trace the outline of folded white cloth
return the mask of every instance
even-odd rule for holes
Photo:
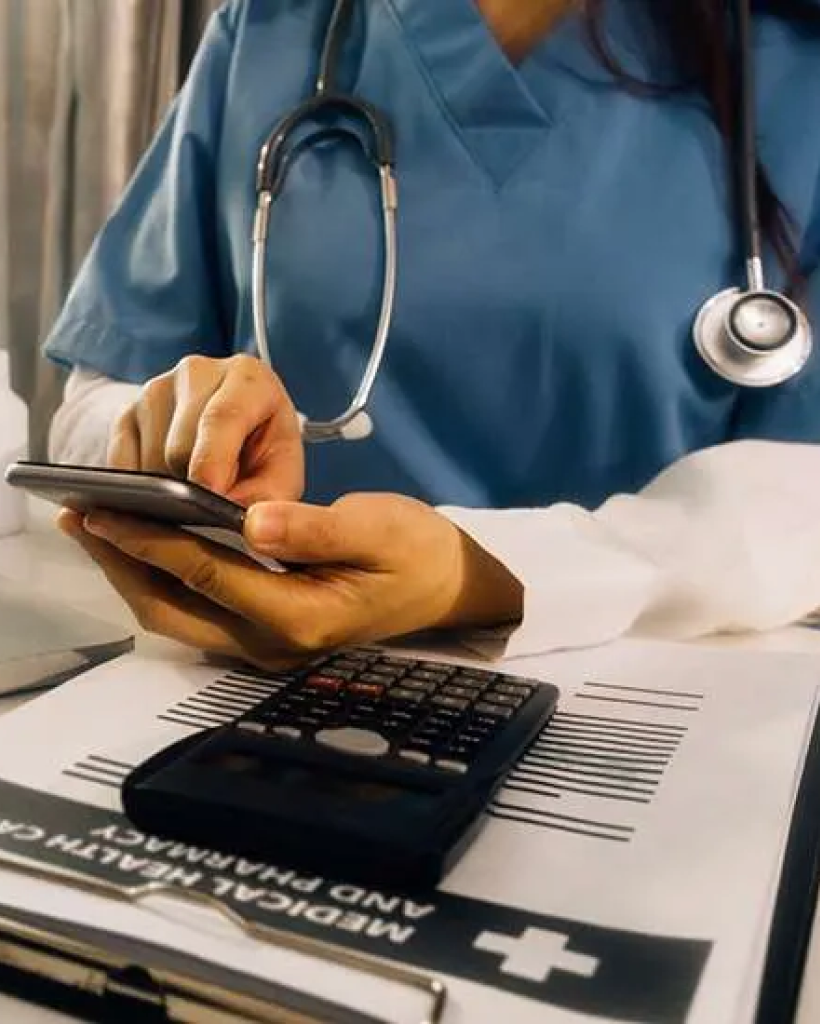
[[[668,639],[687,639],[718,632],[765,630],[797,622],[820,608],[820,446],[743,440],[694,453],[673,464],[636,496],[617,495],[591,513],[572,505],[500,511],[447,508],[442,510],[520,579],[526,588],[524,622],[510,634],[493,631],[475,636],[475,646],[488,654],[521,655],[543,653],[553,649],[602,643],[626,634]]]

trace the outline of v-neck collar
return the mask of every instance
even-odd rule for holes
[[[581,16],[576,12],[565,15],[519,64],[510,61],[473,0],[382,0],[392,12],[422,66],[431,85],[475,162],[500,186],[544,139],[562,114],[565,105],[584,91],[584,83],[612,84],[613,78],[589,48]],[[618,58],[629,71],[637,71],[640,64],[635,26],[616,0],[607,5],[605,27],[616,46]]]
[[[426,71],[430,83],[461,133],[466,146],[476,161],[499,183],[523,160],[553,122],[553,116],[545,104],[538,102],[526,83],[521,67],[510,62],[473,0],[383,0],[393,10],[406,37]],[[499,146],[499,128],[503,128],[504,144]]]

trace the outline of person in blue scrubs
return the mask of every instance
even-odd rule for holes
[[[395,635],[426,626],[484,625],[521,619],[521,581],[435,508],[542,509],[565,503],[592,510],[614,494],[635,493],[687,454],[749,438],[820,443],[820,360],[816,353],[796,378],[772,388],[744,389],[721,379],[699,358],[691,339],[694,314],[709,295],[744,280],[717,82],[732,70],[720,0],[609,0],[580,9],[570,0],[360,0],[339,59],[340,86],[384,110],[394,127],[399,197],[397,299],[387,351],[369,409],[375,428],[366,440],[301,446],[294,408],[320,419],[335,416],[357,388],[372,342],[381,297],[382,257],[377,183],[360,153],[332,139],[300,156],[273,211],[266,269],[272,373],[256,358],[251,317],[251,251],[257,154],[275,122],[312,93],[330,0],[232,0],[212,19],[188,79],[118,207],[96,241],[45,347],[49,356],[79,372],[143,388],[113,426],[109,457],[114,465],[183,473],[254,506],[248,518],[248,539],[267,552],[315,568],[260,583],[262,576],[231,557],[132,522],[63,520],[148,624],[187,641],[266,662],[333,643]],[[794,283],[789,251],[800,269],[798,295],[811,324],[820,329],[820,3],[757,3],[754,29],[761,164],[779,205],[764,204],[768,282],[783,289]],[[788,217],[792,247],[781,242]]]

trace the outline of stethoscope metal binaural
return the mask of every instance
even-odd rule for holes
[[[320,421],[300,416],[305,441],[356,440],[369,436],[374,426],[366,409],[384,356],[393,316],[397,281],[396,217],[398,202],[392,129],[387,117],[374,106],[354,96],[336,91],[336,66],[355,0],[336,0],[322,49],[314,94],[278,123],[260,151],[256,179],[257,205],[253,228],[252,293],[254,336],[260,358],[271,365],[266,306],[265,265],[272,206],[283,191],[290,168],[307,149],[327,140],[350,140],[356,143],[373,167],[379,181],[383,226],[384,274],[379,317],[373,344],[358,389],[345,410],[332,420]],[[740,242],[746,258],[746,287],[726,289],[705,302],[696,316],[693,332],[695,346],[707,365],[720,377],[738,386],[761,388],[779,384],[799,374],[812,351],[812,331],[806,315],[789,297],[767,288],[763,268],[757,185],[757,159],[754,68],[750,0],[735,0],[741,105],[735,155]],[[358,129],[346,126],[357,121]]]

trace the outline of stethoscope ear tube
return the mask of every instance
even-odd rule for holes
[[[257,196],[263,192],[271,192],[275,199],[281,191],[289,167],[300,153],[333,134],[350,137],[358,143],[368,158],[376,167],[395,166],[394,142],[391,127],[387,119],[371,104],[343,94],[312,96],[280,121],[273,130],[261,150],[257,164],[256,187]],[[344,126],[345,119],[358,124],[364,128],[371,145],[365,144],[364,135]],[[309,125],[315,125],[314,130],[294,143],[294,136]],[[318,127],[329,121],[329,127]]]

